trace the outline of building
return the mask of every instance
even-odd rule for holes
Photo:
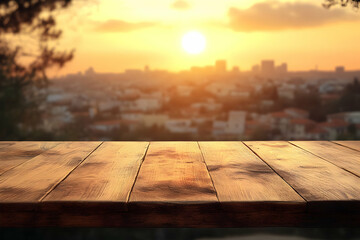
[[[89,127],[93,130],[94,130],[102,132],[108,132],[113,131],[120,128],[121,124],[121,120],[107,120],[103,121],[98,121],[94,123]]]
[[[227,122],[225,121],[214,121],[213,124],[212,128],[212,132],[213,136],[220,136],[225,135],[225,131],[227,127]]]
[[[43,117],[43,121],[42,126],[44,130],[51,131],[58,129],[66,124],[71,123],[74,119],[73,114],[69,111],[67,106],[52,106]]]
[[[94,76],[96,74],[94,69],[92,68],[94,67],[92,67],[88,68],[85,72],[85,76],[89,77],[90,76]]]
[[[319,125],[316,126],[308,131],[307,134],[307,139],[310,140],[322,140],[329,139],[329,132],[324,128]]]
[[[252,71],[254,73],[259,73],[260,71],[260,65],[253,65],[252,68],[251,72]]]
[[[146,73],[150,72],[150,69],[148,65],[147,64],[144,68],[144,72],[146,72]]]
[[[335,69],[335,73],[340,74],[344,73],[345,71],[345,67],[343,66],[337,66]]]
[[[172,133],[182,133],[195,134],[199,131],[198,130],[197,128],[192,126],[192,121],[189,119],[171,119],[165,122],[165,128],[171,132]]]
[[[329,140],[336,140],[338,137],[339,136],[344,134],[348,132],[347,131],[349,124],[346,122],[342,120],[334,120],[330,122],[328,122],[320,123],[320,126],[328,131]]]
[[[246,122],[246,127],[245,134],[247,137],[251,137],[253,135],[257,132],[259,133],[261,132],[266,134],[271,131],[271,127],[268,123],[264,122],[266,123],[256,120],[251,120]]]
[[[121,114],[121,119],[125,121],[135,121],[139,122],[143,119],[144,115],[142,112],[134,111],[128,111],[130,112],[125,112]]]
[[[263,60],[261,63],[261,70],[263,74],[271,74],[275,72],[275,64],[273,60]]]
[[[267,109],[273,107],[275,102],[273,101],[275,100],[262,100],[260,104],[263,109]]]
[[[301,118],[305,119],[309,118],[309,112],[301,109],[295,108],[287,108],[283,111],[292,117],[295,118]]]
[[[194,87],[186,85],[180,85],[176,87],[177,94],[180,96],[187,97],[185,96],[190,96],[194,89]]]
[[[232,73],[237,74],[241,71],[240,70],[238,66],[234,66],[232,70]]]
[[[304,140],[307,139],[308,135],[308,131],[314,128],[315,125],[316,127],[316,122],[306,118],[293,118],[295,119],[291,119],[290,126],[290,134],[287,134],[293,139],[300,140],[300,139]]]
[[[236,90],[234,90],[230,92],[230,96],[233,97],[247,99],[250,97],[250,92],[246,91]]]
[[[237,90],[235,89],[237,88],[233,85],[228,84],[218,83],[214,82],[216,83],[212,83],[206,87],[206,91],[207,91],[217,96],[218,97],[225,97],[230,96],[230,92]]]
[[[136,100],[135,101],[136,109],[145,112],[150,111],[154,111],[159,110],[162,106],[162,105],[159,99],[155,98],[140,98]]]
[[[143,123],[145,127],[151,127],[155,126],[159,127],[163,127],[168,120],[169,120],[169,116],[165,114],[144,114],[142,118]]]
[[[286,63],[282,63],[282,64],[276,67],[276,72],[280,74],[282,74],[287,73],[288,69],[288,67]]]
[[[285,136],[288,134],[291,122],[292,116],[287,113],[283,112],[273,112],[268,115],[268,120],[271,125],[272,129],[275,129],[280,131],[281,135]]]
[[[230,136],[243,136],[245,132],[246,112],[242,111],[230,111],[228,115],[228,117],[227,121],[221,120],[217,120],[213,122],[212,130],[212,134],[215,136],[225,136],[223,135]]]
[[[318,89],[321,94],[334,93],[339,93],[343,91],[345,87],[345,84],[343,82],[339,82],[339,81],[334,80],[332,81],[327,81],[319,86]]]
[[[196,102],[192,104],[191,103],[191,108],[200,110],[213,111],[217,111],[221,110],[222,106],[222,104],[221,103],[217,103],[214,101],[209,100],[206,102]]]
[[[330,122],[339,121],[343,121],[349,124],[360,124],[360,111],[357,111],[353,112],[343,112],[339,113],[331,114],[327,116],[327,121]]]
[[[217,73],[225,73],[227,70],[227,64],[225,60],[218,60],[217,62],[216,60],[215,68]]]
[[[98,104],[98,111],[101,112],[110,111],[116,109],[120,108],[119,107],[119,105],[118,101],[114,100],[108,100],[100,102]]]
[[[295,94],[296,86],[287,84],[283,84],[277,88],[278,97],[282,99],[294,100],[293,99],[295,98]]]
[[[241,111],[230,111],[229,114],[226,131],[227,134],[233,134],[240,135],[244,134],[245,129],[246,113],[247,112]]]

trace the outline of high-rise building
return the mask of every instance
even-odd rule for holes
[[[345,67],[343,66],[338,66],[335,68],[335,72],[338,73],[344,73],[345,71]]]
[[[93,67],[89,67],[85,72],[85,75],[90,76],[95,74],[95,69],[94,71]]]
[[[275,69],[275,64],[273,60],[263,60],[261,63],[261,69],[262,73],[267,74],[269,74],[274,73]]]
[[[225,60],[217,60],[215,66],[217,72],[219,73],[223,73],[227,71],[227,64]]]
[[[256,64],[258,65],[253,65],[252,68],[252,72],[255,73],[259,73],[260,69],[260,65]]]
[[[276,72],[279,73],[287,73],[288,69],[288,67],[286,63],[282,63],[282,64],[276,67]]]

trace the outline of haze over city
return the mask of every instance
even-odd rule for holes
[[[204,66],[212,64],[216,59],[227,59],[229,66],[238,66],[242,71],[250,70],[253,63],[259,62],[263,59],[275,59],[279,62],[288,62],[290,71],[318,69],[323,70],[331,70],[338,65],[343,65],[350,70],[359,69],[358,62],[354,61],[354,56],[360,55],[360,49],[354,46],[360,36],[358,25],[360,17],[352,8],[341,8],[337,7],[326,9],[322,6],[323,1],[312,1],[308,0],[296,1],[279,0],[275,1],[239,1],[225,0],[220,2],[200,0],[196,1],[176,0],[172,1],[158,0],[149,2],[144,0],[132,1],[103,0],[92,2],[76,2],[66,11],[58,16],[58,24],[63,30],[63,37],[57,43],[66,50],[76,49],[75,58],[61,70],[54,69],[48,72],[56,76],[85,70],[91,65],[99,72],[120,72],[130,68],[141,68],[148,64],[154,69],[177,71],[188,69],[192,66]],[[182,38],[191,31],[198,31],[206,39],[206,48],[198,54],[189,54],[182,46]]]

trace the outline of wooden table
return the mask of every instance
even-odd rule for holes
[[[288,226],[360,226],[360,141],[332,142],[322,141],[314,142],[298,141],[294,142],[276,141],[266,142],[4,142],[0,142],[0,227],[43,226],[103,227],[243,227]]]

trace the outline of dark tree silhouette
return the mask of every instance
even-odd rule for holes
[[[339,101],[338,106],[338,111],[360,111],[360,84],[358,79],[354,78],[353,82],[347,85],[344,91],[342,96]]]
[[[60,38],[62,31],[56,28],[56,22],[54,16],[54,12],[69,6],[72,0],[1,0],[0,3],[0,139],[26,139],[28,134],[36,130],[36,126],[39,121],[40,115],[38,111],[38,97],[34,89],[45,86],[47,82],[46,69],[56,66],[61,67],[73,58],[73,51],[68,52],[58,51],[54,48],[49,47],[51,41]],[[24,46],[25,42],[15,45],[13,39],[21,35],[30,38],[36,42],[35,46]],[[29,64],[23,64],[20,58],[25,56],[31,59]]]
[[[325,0],[325,3],[323,5],[324,7],[329,8],[335,5],[340,5],[344,7],[350,5],[355,8],[358,9],[359,7],[360,0]]]
[[[61,67],[73,57],[73,50],[69,53],[56,51],[54,48],[49,48],[48,43],[50,41],[60,38],[62,31],[56,28],[56,22],[52,13],[56,10],[68,7],[72,0],[2,0],[0,3],[0,34],[1,40],[6,35],[12,34],[10,35],[26,34],[37,40],[39,44],[38,51],[31,54],[24,52],[21,46],[16,46],[17,57],[20,55],[29,55],[35,59],[29,66],[30,70],[37,74],[41,74],[41,78],[46,78],[45,69],[56,65]],[[0,43],[4,45],[4,40]]]

